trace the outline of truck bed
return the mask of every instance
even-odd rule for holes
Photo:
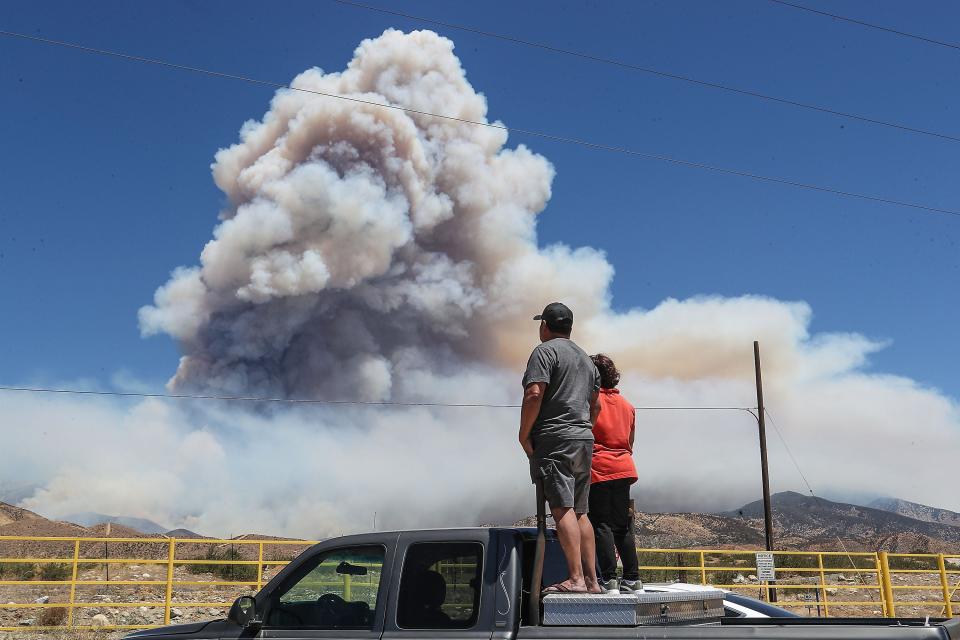
[[[855,640],[960,640],[960,618],[944,622],[932,622],[926,627],[923,621],[888,619],[832,619],[800,618],[782,619],[771,618],[767,619],[725,619],[720,625],[686,626],[592,627],[562,627],[526,626],[520,628],[516,638],[523,640],[604,640],[608,639],[667,640]]]

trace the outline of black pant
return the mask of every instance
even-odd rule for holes
[[[639,580],[638,563],[635,540],[633,534],[633,518],[630,509],[630,491],[631,479],[619,479],[610,481],[594,483],[590,486],[589,507],[589,518],[594,528],[595,534],[600,578],[606,582],[616,577],[616,552],[619,552],[623,568],[623,580]]]

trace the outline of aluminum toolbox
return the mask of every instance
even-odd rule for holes
[[[543,597],[543,624],[553,626],[635,626],[637,622],[637,599],[634,595],[582,594],[550,594]]]
[[[723,614],[723,592],[716,589],[692,592],[640,592],[618,595],[550,594],[543,597],[543,624],[549,626],[627,626],[650,625],[682,625],[718,623]]]
[[[717,590],[703,590],[691,592],[636,592],[637,604],[636,625],[669,625],[718,623],[724,614],[724,592]]]

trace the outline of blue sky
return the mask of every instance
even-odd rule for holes
[[[120,371],[158,385],[176,369],[177,349],[167,337],[140,338],[135,315],[175,266],[194,264],[215,223],[222,197],[211,181],[208,167],[216,150],[235,141],[242,121],[262,115],[273,92],[266,88],[4,38],[0,40],[0,336],[0,382],[88,380],[105,384]],[[652,307],[667,296],[760,294],[811,303],[816,332],[854,331],[892,343],[872,360],[873,370],[906,375],[960,398],[955,363],[960,360],[957,244],[960,218],[826,195],[515,135],[510,144],[525,143],[549,158],[557,170],[552,201],[540,219],[540,242],[602,247],[617,270],[613,291],[616,308]],[[431,27],[454,40],[470,81],[489,98],[490,116],[514,126],[947,208],[960,208],[960,185],[956,178],[958,144],[654,77],[444,28]],[[398,9],[709,80],[960,136],[956,74],[960,52],[800,12],[765,1],[450,3],[411,0],[388,5]],[[420,23],[319,0],[275,3],[215,2],[126,3],[4,2],[0,28],[281,82],[312,65],[336,72],[345,65],[357,43],[388,28],[419,29]],[[812,6],[949,41],[959,40],[960,6],[953,4],[807,0]]]

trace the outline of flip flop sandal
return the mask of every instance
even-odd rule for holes
[[[563,593],[582,594],[588,594],[589,592],[585,589],[580,590],[572,588],[562,583],[556,583],[541,590],[541,595],[559,594]]]

